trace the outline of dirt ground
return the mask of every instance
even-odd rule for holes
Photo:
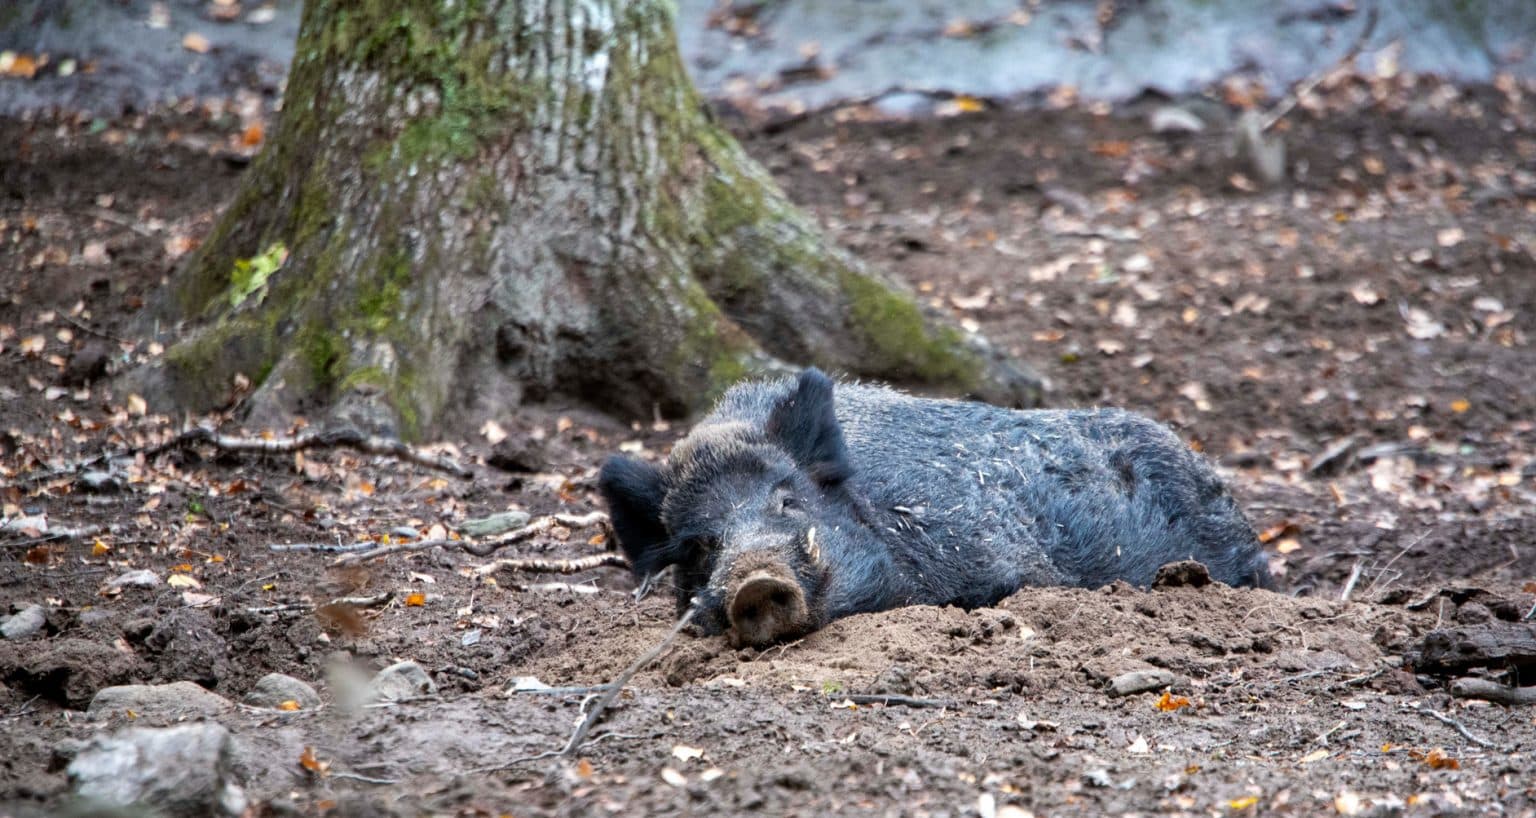
[[[342,450],[279,456],[217,456],[207,448],[174,449],[101,486],[51,470],[104,451],[161,440],[185,420],[148,415],[101,376],[154,350],[122,334],[230,196],[255,142],[248,126],[262,113],[189,107],[114,120],[0,120],[0,488],[6,519],[44,514],[56,540],[33,528],[0,532],[0,615],[40,602],[49,612],[41,637],[0,643],[0,812],[47,814],[65,802],[66,740],[160,717],[89,719],[80,711],[103,685],[191,680],[235,700],[271,670],[315,683],[329,703],[316,711],[226,712],[254,815],[843,814],[937,816],[1161,814],[1536,815],[1536,710],[1451,699],[1444,679],[1416,673],[1410,657],[1431,629],[1531,617],[1536,581],[1536,88],[1462,89],[1404,77],[1336,82],[1284,123],[1295,180],[1264,191],[1228,152],[1220,102],[1204,100],[1205,134],[1156,134],[1146,124],[1154,102],[1111,113],[1068,104],[1030,113],[991,110],[923,122],[874,121],[857,107],[767,128],[736,120],[751,151],[841,240],[1041,370],[1054,405],[1121,405],[1164,419],[1217,462],[1267,544],[1285,592],[1187,588],[1027,589],[989,610],[914,608],[848,618],[797,642],[757,652],[684,636],[627,688],[572,764],[534,756],[562,747],[587,703],[584,697],[509,692],[522,676],[560,687],[604,684],[668,631],[673,604],[660,593],[636,602],[621,568],[563,577],[472,572],[487,560],[452,548],[396,555],[341,569],[327,553],[269,550],[269,543],[348,543],[522,508],[536,515],[597,509],[595,466],[618,447],[660,458],[684,425],[624,425],[583,407],[551,407],[492,418],[521,445],[519,473],[475,430],[451,437],[447,450],[476,469],[472,480]],[[439,685],[438,696],[359,711],[340,704],[348,669],[369,672],[404,658],[421,662]],[[558,530],[507,552],[560,558],[602,551],[597,529]],[[1176,674],[1171,690],[1111,697],[1106,679],[1156,667]],[[111,593],[105,584],[135,568],[175,582]],[[912,695],[938,707],[851,704],[856,692]],[[316,614],[329,599],[386,593],[386,604]]]

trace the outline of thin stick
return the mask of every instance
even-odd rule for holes
[[[1340,602],[1347,602],[1351,593],[1359,580],[1363,571],[1363,558],[1358,558],[1355,562],[1350,575],[1340,595]]]
[[[58,313],[59,317],[84,332],[109,340],[122,344],[133,344],[133,342],[100,329],[91,326],[73,317],[66,313]]]
[[[374,548],[379,545],[371,540],[346,544],[334,543],[294,543],[288,544],[274,543],[267,546],[271,552],[323,552],[344,553],[359,552]]]
[[[507,545],[523,541],[547,532],[557,524],[574,528],[585,527],[607,522],[608,516],[602,512],[592,512],[585,515],[556,514],[540,518],[522,527],[487,540],[478,542],[461,539],[437,538],[379,545],[364,551],[346,554],[334,561],[334,565],[343,566],[397,553],[421,551],[439,547],[458,548],[479,556],[486,556]]]
[[[328,773],[327,777],[359,781],[364,783],[380,785],[392,785],[400,783],[398,779],[386,779],[369,777],[354,773],[333,771]]]
[[[1425,713],[1446,724],[1455,728],[1457,732],[1469,741],[1485,749],[1500,749],[1498,745],[1477,736],[1470,732],[1467,727],[1455,719],[1449,716],[1428,708],[1419,708],[1419,712]]]
[[[1332,72],[1332,66],[1327,70],[1317,73],[1297,86],[1273,108],[1260,122],[1259,130],[1261,133],[1271,129],[1282,119],[1308,94]],[[1379,17],[1379,8],[1374,3],[1369,10],[1366,22],[1357,38],[1346,53],[1332,64],[1334,66],[1352,63],[1362,50],[1374,31]]]
[[[1536,705],[1536,688],[1528,687],[1510,687],[1483,679],[1471,678],[1463,678],[1452,681],[1450,688],[1452,696],[1458,698],[1478,699],[1508,705]]]
[[[903,706],[915,708],[933,708],[937,709],[952,708],[956,706],[956,702],[949,700],[930,699],[892,694],[847,694],[839,697],[858,705],[879,704],[890,706]]]
[[[566,574],[572,574],[604,566],[628,567],[628,562],[622,554],[614,553],[604,553],[584,557],[567,559],[547,559],[537,558],[515,559],[500,559],[478,567],[473,571],[477,575],[482,576],[503,570]]]
[[[357,429],[349,428],[305,432],[295,437],[269,439],[223,435],[204,427],[193,427],[160,444],[104,453],[77,461],[67,467],[24,475],[21,479],[31,482],[49,480],[79,472],[105,461],[142,454],[149,459],[173,449],[206,442],[222,452],[284,454],[311,448],[345,447],[371,454],[393,457],[437,470],[446,471],[458,477],[468,479],[473,477],[473,472],[446,456],[430,454],[397,440],[364,434]]]
[[[598,699],[573,733],[565,746],[557,755],[563,758],[569,758],[579,749],[588,732],[626,684],[638,671],[653,661],[665,651],[691,620],[697,610],[696,606],[690,606],[677,621],[667,635],[648,651],[632,663],[608,685],[602,696]]]

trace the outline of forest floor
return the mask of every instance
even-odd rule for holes
[[[159,441],[183,427],[101,380],[103,371],[160,351],[128,338],[129,323],[211,225],[260,139],[261,111],[166,110],[120,120],[0,120],[0,494],[0,617],[38,603],[47,621],[34,638],[0,642],[0,813],[51,814],[66,800],[70,739],[177,719],[177,711],[86,715],[81,710],[104,685],[192,680],[235,701],[272,670],[314,683],[328,704],[296,713],[234,706],[213,717],[235,735],[234,765],[257,815],[853,814],[935,816],[1162,814],[1536,815],[1536,709],[1456,699],[1412,658],[1431,630],[1517,628],[1536,596],[1536,94],[1513,86],[1467,90],[1402,78],[1338,81],[1284,122],[1293,180],[1266,191],[1228,154],[1219,116],[1203,134],[1156,134],[1142,110],[983,111],[921,122],[883,121],[856,107],[741,132],[750,150],[842,241],[1042,371],[1054,405],[1120,405],[1164,419],[1217,462],[1268,547],[1284,592],[1201,588],[1028,589],[987,610],[918,607],[848,618],[794,643],[756,651],[685,636],[631,682],[572,761],[554,760],[588,703],[584,697],[511,692],[525,676],[556,687],[603,685],[667,633],[674,605],[660,593],[635,602],[627,572],[607,567],[568,577],[473,572],[489,559],[442,547],[337,568],[334,554],[269,550],[270,543],[337,543],[443,529],[508,509],[579,514],[600,508],[592,479],[603,455],[619,449],[659,457],[686,427],[658,422],[627,426],[580,407],[509,414],[483,429],[519,455],[497,459],[485,434],[465,434],[442,449],[473,468],[472,480],[347,450],[236,456],[188,446],[130,464],[103,482],[50,471],[103,452]],[[381,707],[345,707],[347,679],[408,658],[436,680],[437,694]],[[558,529],[497,554],[566,557],[602,552],[599,529]],[[1112,697],[1105,680],[1154,667],[1175,674],[1171,690]],[[939,707],[854,704],[856,693],[903,693]],[[142,568],[158,583],[111,589],[112,579]],[[382,604],[337,608],[330,599],[387,594]]]

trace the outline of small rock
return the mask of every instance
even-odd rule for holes
[[[1162,689],[1172,685],[1177,681],[1177,676],[1170,671],[1159,669],[1134,671],[1115,676],[1108,683],[1110,695],[1119,697],[1144,692]]]
[[[73,791],[88,803],[106,807],[142,806],[171,818],[217,815],[237,816],[245,811],[248,799],[232,771],[232,739],[227,729],[217,723],[198,723],[162,728],[133,728],[94,738],[76,753],[67,770]]]
[[[230,701],[192,682],[180,681],[174,683],[158,685],[129,685],[109,687],[99,690],[92,699],[88,709],[90,715],[100,718],[130,710],[141,716],[147,715],[169,717],[208,716],[220,714],[234,707]]]
[[[1456,610],[1455,618],[1458,623],[1465,624],[1480,624],[1490,622],[1494,617],[1493,611],[1487,606],[1475,601],[1469,601],[1460,605]]]
[[[912,672],[907,668],[901,665],[892,665],[877,676],[871,688],[871,692],[879,694],[912,695],[917,691]]]
[[[303,681],[281,673],[270,673],[261,678],[246,695],[243,701],[250,706],[278,709],[286,702],[292,701],[298,703],[300,709],[311,709],[319,707],[323,702],[313,687]]]
[[[126,485],[120,476],[112,472],[100,470],[90,470],[82,473],[77,480],[77,485],[85,491],[97,493],[109,493],[121,490]]]
[[[542,471],[548,467],[549,459],[546,451],[547,441],[535,437],[526,431],[513,430],[508,437],[495,444],[486,462],[493,467],[512,473],[532,473]]]
[[[9,640],[19,640],[28,638],[40,632],[45,624],[46,620],[46,613],[42,605],[34,604],[5,619],[4,623],[0,625],[0,635]]]
[[[489,517],[465,521],[458,526],[460,532],[469,536],[479,538],[495,536],[521,527],[527,524],[532,517],[526,512],[519,510],[513,510],[489,516]]]
[[[106,590],[110,592],[118,592],[128,587],[154,587],[162,584],[162,580],[153,572],[147,569],[139,569],[122,574],[107,583]]]
[[[1163,565],[1158,570],[1152,583],[1152,589],[1164,589],[1180,587],[1190,587],[1197,588],[1209,585],[1212,581],[1208,568],[1202,563],[1192,560],[1184,560]]]
[[[378,672],[368,684],[362,695],[362,704],[367,704],[401,700],[436,694],[436,686],[425,670],[414,661],[405,661],[390,666]]]

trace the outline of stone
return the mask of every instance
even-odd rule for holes
[[[414,661],[403,661],[390,666],[378,672],[368,684],[362,695],[362,704],[368,704],[402,700],[435,694],[437,687],[425,670]]]
[[[312,709],[321,706],[322,701],[319,695],[313,687],[301,680],[281,673],[270,673],[258,680],[244,698],[244,703],[253,706],[274,709],[282,709],[283,704],[290,701],[297,702],[300,709]]]
[[[227,729],[217,723],[208,722],[159,728],[130,728],[105,736],[97,736],[76,751],[66,770],[73,792],[87,804],[104,808],[145,807],[169,818],[192,818],[196,816],[238,816],[246,810],[248,800],[232,769],[232,739]]]
[[[128,587],[155,587],[162,584],[162,580],[152,571],[145,569],[139,569],[122,574],[107,583],[106,590],[110,593],[117,593]]]
[[[218,715],[234,707],[229,700],[187,680],[173,683],[158,685],[128,685],[108,687],[98,691],[92,699],[88,708],[88,714],[100,718],[120,714],[130,710],[140,716],[171,717],[175,718]]]
[[[31,637],[41,632],[46,622],[46,610],[40,605],[34,604],[5,619],[3,624],[0,624],[0,635],[9,640],[19,640]]]
[[[1158,690],[1171,686],[1178,680],[1176,675],[1170,671],[1159,669],[1133,671],[1121,674],[1110,679],[1108,685],[1110,694],[1117,697]]]

